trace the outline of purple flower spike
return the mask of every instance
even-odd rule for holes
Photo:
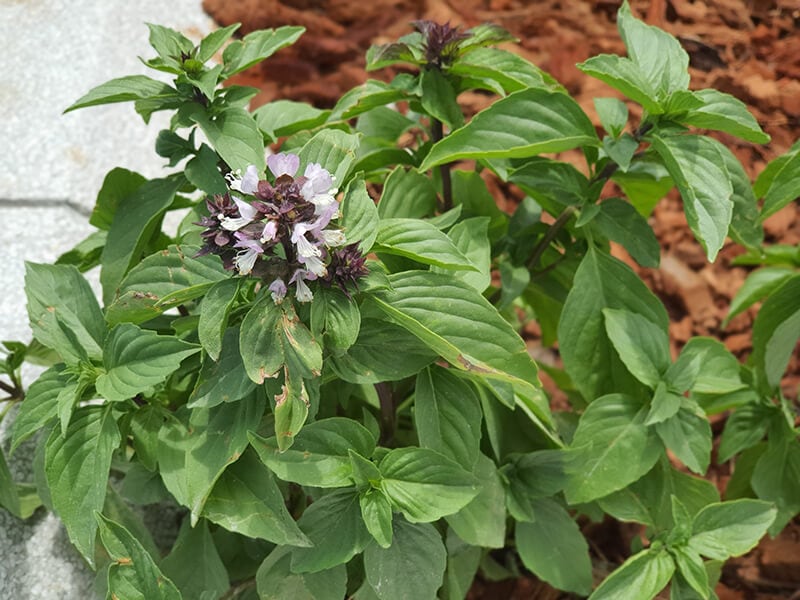
[[[275,155],[270,155],[267,159],[267,166],[276,178],[286,175],[293,177],[299,168],[300,161],[298,156],[294,154],[282,153]]]

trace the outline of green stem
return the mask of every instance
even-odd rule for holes
[[[577,208],[574,204],[566,207],[547,231],[542,239],[536,246],[527,264],[528,270],[534,270],[538,263],[549,246],[556,237],[560,231],[573,215]]]
[[[386,381],[373,384],[379,398],[380,412],[380,426],[381,430],[380,443],[385,446],[392,440],[395,430],[395,410],[393,394],[391,387]]]

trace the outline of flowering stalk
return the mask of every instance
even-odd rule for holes
[[[339,215],[339,205],[335,197],[337,190],[333,187],[334,177],[318,163],[309,163],[301,177],[294,177],[300,166],[299,156],[283,153],[268,157],[267,165],[274,178],[273,182],[259,179],[255,165],[249,166],[242,178],[229,173],[228,178],[230,190],[254,197],[250,202],[231,194],[219,195],[206,201],[210,216],[204,217],[198,224],[206,227],[202,234],[205,243],[199,254],[216,254],[220,256],[226,269],[237,271],[240,275],[258,277],[269,282],[269,290],[275,303],[283,302],[290,286],[294,287],[295,298],[300,302],[310,302],[314,297],[308,283],[319,279],[328,285],[335,284],[349,296],[347,286],[366,274],[365,260],[355,245],[346,246],[345,232],[331,224]]]

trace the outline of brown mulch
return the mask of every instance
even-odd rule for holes
[[[254,99],[254,106],[279,98],[307,101],[319,107],[330,107],[345,92],[369,77],[388,80],[392,72],[364,73],[364,53],[371,44],[389,42],[410,31],[409,21],[427,19],[469,27],[488,21],[503,25],[521,40],[518,45],[505,45],[558,78],[599,126],[591,100],[598,96],[620,96],[605,85],[582,74],[574,65],[598,53],[625,53],[614,22],[619,0],[303,0],[203,0],[206,11],[221,25],[243,22],[241,32],[286,25],[304,25],[308,31],[296,44],[236,78],[236,83],[257,86],[263,91]],[[800,135],[800,0],[631,0],[633,13],[677,36],[690,55],[692,89],[715,88],[744,100],[773,141],[765,146],[754,145],[723,134],[713,134],[735,152],[752,178],[760,172],[768,161],[785,152]],[[723,328],[722,323],[731,300],[751,269],[730,264],[742,250],[731,242],[723,248],[716,262],[710,265],[687,227],[679,197],[674,191],[656,207],[650,221],[662,247],[661,267],[655,270],[637,268],[621,248],[614,248],[615,255],[632,265],[665,304],[671,317],[670,336],[674,355],[691,336],[706,335],[721,339],[736,356],[745,360],[751,351],[750,333],[757,309],[748,310]],[[754,552],[728,563],[717,591],[721,600],[800,598],[800,525],[793,523],[776,539],[763,541]],[[565,596],[528,576],[507,583],[476,582],[469,598],[557,599]],[[800,209],[796,202],[765,221],[766,243],[800,244]],[[795,352],[782,385],[787,396],[796,399],[800,381],[800,358]],[[463,94],[459,99],[468,114],[486,107],[493,99],[481,94]],[[507,186],[488,182],[502,209],[515,205],[517,199]],[[727,479],[726,465],[710,475],[722,490]],[[607,528],[589,532],[598,545],[609,532]],[[616,193],[611,183],[605,193]],[[633,118],[639,116],[631,105]]]

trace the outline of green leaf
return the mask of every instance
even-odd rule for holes
[[[762,306],[753,325],[753,353],[752,360],[760,371],[765,374],[767,384],[773,388],[779,385],[784,372],[800,337],[800,275],[795,275],[779,286],[767,299]]]
[[[167,309],[201,296],[217,282],[229,278],[229,272],[224,269],[218,256],[210,255],[195,257],[200,247],[188,245],[171,245],[166,249],[152,254],[131,269],[119,285],[114,302],[106,310],[106,319],[111,326],[124,322],[141,323],[157,316]]]
[[[466,77],[495,80],[507,94],[527,88],[543,88],[547,86],[541,70],[530,62],[515,53],[497,48],[477,48],[460,57],[450,68],[449,72],[460,77]]]
[[[305,103],[288,100],[275,100],[263,105],[254,111],[253,115],[260,130],[267,134],[271,138],[276,140],[280,137],[288,136],[303,130],[313,129],[324,123],[330,111],[321,110]]]
[[[607,308],[624,310],[642,316],[662,330],[667,328],[668,318],[664,307],[627,265],[605,253],[592,249],[584,257],[575,274],[573,285],[565,303],[559,323],[558,336],[562,358],[567,372],[585,399],[589,401],[604,394],[629,387],[632,378],[619,359],[605,331],[603,309]]]
[[[477,114],[468,124],[452,133],[434,145],[418,170],[424,171],[440,164],[466,158],[522,158],[544,153],[559,152],[585,145],[596,145],[598,141],[591,122],[575,101],[565,93],[529,88],[509,95]]]
[[[800,510],[800,444],[795,440],[785,440],[776,442],[771,440],[766,452],[761,455],[755,465],[750,483],[759,498],[773,502],[778,510],[777,517],[768,532],[773,536],[777,535]]]
[[[687,219],[691,229],[706,251],[709,261],[713,261],[723,244],[731,222],[733,211],[732,193],[733,187],[723,156],[715,143],[705,136],[681,135],[682,136],[661,137],[653,136],[650,140],[654,149],[660,156],[681,194]]]
[[[686,547],[678,546],[672,548],[672,555],[676,563],[677,569],[692,589],[700,595],[704,599],[709,598],[709,578],[702,559],[699,555]]]
[[[758,177],[754,186],[756,195],[764,198],[761,214],[762,221],[774,214],[793,201],[800,197],[800,152],[796,144],[788,153],[770,162],[764,170]]]
[[[252,116],[242,108],[229,107],[213,116],[202,110],[196,110],[189,117],[198,124],[216,151],[232,170],[245,171],[249,165],[255,165],[259,172],[265,169],[264,147],[263,138]]]
[[[656,387],[671,364],[668,335],[665,328],[660,327],[644,316],[630,311],[606,308],[602,310],[607,335],[622,361],[631,373],[640,381],[652,389]]]
[[[488,378],[511,382],[532,398],[538,418],[546,423],[550,421],[549,410],[539,388],[536,368],[521,339],[491,305],[470,286],[454,278],[441,274],[413,271],[389,275],[392,291],[379,292],[370,298],[370,304],[375,306],[392,321],[410,331],[455,367]]]
[[[120,203],[128,196],[132,194],[148,180],[138,173],[118,167],[108,172],[98,193],[95,205],[89,220],[90,224],[101,230],[110,231],[114,216]]]
[[[68,383],[69,377],[63,364],[58,364],[44,371],[29,387],[21,404],[13,425],[13,433],[10,451],[11,455],[21,443],[29,438],[57,416],[58,398],[61,391]]]
[[[414,417],[420,444],[423,447],[435,450],[452,459],[466,469],[471,470],[475,464],[480,453],[480,446],[482,414],[478,397],[470,385],[446,370],[438,367],[429,367],[418,374],[415,388]]]
[[[747,404],[736,409],[727,419],[725,423],[725,428],[722,433],[718,450],[718,464],[726,462],[735,455],[755,445],[762,440],[767,431],[772,410],[761,404]]]
[[[219,170],[217,165],[219,159],[216,153],[207,144],[202,144],[195,157],[187,162],[184,171],[189,182],[200,190],[208,194],[225,194],[228,190],[226,182]]]
[[[620,170],[625,172],[629,169],[632,160],[637,149],[639,148],[640,142],[629,134],[626,133],[615,139],[606,135],[603,139],[603,148],[606,154],[618,165]]]
[[[239,22],[213,31],[201,40],[197,52],[196,59],[203,63],[209,61],[214,55],[230,38],[239,28],[241,25]]]
[[[701,475],[706,474],[710,461],[712,438],[711,426],[703,411],[696,404],[686,401],[678,412],[670,418],[656,424],[655,429],[667,448],[673,452],[678,459],[692,471]]]
[[[332,122],[350,119],[379,106],[384,106],[391,103],[406,99],[407,93],[403,90],[381,81],[369,79],[365,83],[350,90],[340,97],[327,120]],[[367,59],[368,64],[367,68],[370,69],[369,55]]]
[[[130,269],[141,260],[145,247],[160,226],[163,216],[182,184],[181,176],[146,181],[132,193],[120,199],[109,230],[108,239],[101,258],[102,267],[100,278],[103,289],[103,299],[105,304],[110,304],[116,296],[117,287]]]
[[[317,133],[300,149],[299,154],[301,164],[318,163],[332,174],[337,185],[341,185],[345,180],[351,166],[355,159],[359,144],[359,136],[336,129],[323,129]]]
[[[167,423],[161,429],[159,437],[159,468],[165,485],[178,502],[191,510],[192,521],[196,522],[202,513],[205,503],[218,479],[227,466],[236,461],[245,449],[248,443],[247,432],[257,429],[264,411],[264,401],[262,396],[254,394],[235,403],[225,403],[209,409],[196,408],[192,410],[187,423],[176,420]]]
[[[669,389],[664,381],[660,381],[655,388],[648,415],[645,421],[645,425],[653,425],[667,420],[674,416],[680,409],[683,402],[683,396]]]
[[[172,336],[161,336],[152,331],[141,329],[134,325],[125,323],[117,326],[110,332],[103,349],[103,366],[106,371],[97,378],[96,385],[98,393],[110,401],[122,401],[144,392],[161,383],[180,366],[183,359],[199,351],[199,347],[182,341]]]
[[[478,271],[463,254],[458,250],[449,237],[430,223],[422,220],[403,218],[382,219],[379,224],[376,243],[372,251],[406,257],[421,263],[451,269],[460,269]]]
[[[566,471],[568,455],[560,450],[540,450],[533,452],[514,456],[511,463],[513,467],[509,475],[512,493],[516,489],[520,489],[520,494],[533,499],[553,496],[564,488],[568,480]]]
[[[454,273],[456,277],[467,283],[481,293],[488,288],[491,282],[491,247],[488,235],[488,229],[490,222],[490,217],[471,217],[458,222],[449,230],[448,235],[457,249],[463,254],[477,271],[460,270]],[[443,268],[432,266],[431,272],[443,272]]]
[[[184,598],[195,598],[199,600],[216,600],[226,592],[230,586],[227,570],[220,557],[210,533],[206,521],[202,520],[194,527],[189,526],[189,519],[185,517],[177,539],[170,552],[161,563],[162,572],[177,586]]]
[[[0,505],[19,518],[22,516],[21,511],[20,500],[17,488],[12,475],[8,467],[2,447],[0,447]]]
[[[649,81],[645,72],[631,59],[608,54],[600,54],[576,65],[578,69],[587,74],[606,83],[640,105],[653,115],[657,115],[664,112],[655,89]]]
[[[472,470],[474,476],[480,483],[480,491],[471,501],[458,512],[445,517],[452,530],[464,541],[475,546],[490,548],[502,548],[505,543],[506,525],[505,492],[501,478],[495,463],[490,459],[481,453]]]
[[[432,215],[436,208],[436,191],[431,179],[413,170],[407,170],[401,166],[397,166],[386,179],[377,209],[381,219],[402,218],[420,218]]]
[[[634,398],[620,394],[611,394],[594,400],[582,415],[571,444],[576,454],[569,467],[569,479],[564,492],[569,504],[578,504],[600,498],[621,489],[637,480],[651,469],[664,449],[653,430],[643,424],[648,408]]]
[[[232,402],[240,399],[252,392],[256,386],[247,376],[239,349],[239,327],[233,327],[226,330],[221,354],[217,363],[208,358],[204,358],[202,368],[196,384],[188,403],[189,408],[201,407],[209,408],[224,402]]]
[[[727,502],[710,504],[700,511],[694,518],[692,525],[692,536],[689,541],[688,547],[702,555],[723,561],[730,557],[744,554],[757,544],[775,518],[777,511],[771,503],[758,500],[743,499]]]
[[[106,331],[99,305],[91,287],[75,267],[64,265],[49,265],[26,262],[25,288],[30,325],[36,339],[43,344],[59,353],[66,363],[75,364],[86,358],[99,358],[102,353],[101,348]]]
[[[94,550],[97,525],[93,513],[102,509],[105,500],[107,480],[113,452],[120,443],[120,433],[108,407],[91,406],[78,408],[75,412],[65,435],[61,436],[59,428],[54,428],[46,442],[45,451],[45,473],[54,509],[64,523],[70,539],[90,565],[94,567]]]
[[[291,378],[288,369],[280,393],[274,395],[275,407],[273,412],[274,416],[274,430],[277,437],[277,444],[280,451],[287,451],[294,442],[294,436],[300,432],[307,419],[311,402],[304,381],[300,378]]]
[[[463,125],[464,118],[456,99],[456,92],[452,84],[441,70],[437,68],[426,68],[421,71],[420,78],[420,102],[424,110],[433,118],[448,125],[452,130]]]
[[[252,451],[245,451],[241,457],[224,471],[214,485],[203,508],[202,516],[228,530],[253,538],[260,538],[280,545],[307,546],[311,543],[300,530],[286,507],[284,499],[271,471],[264,466]]]
[[[479,491],[473,476],[450,459],[432,450],[422,448],[406,447],[389,451],[379,464],[379,468],[383,476],[382,487],[394,506],[401,511],[410,522],[430,522],[457,512],[473,499]]]
[[[218,360],[222,349],[223,339],[228,320],[228,316],[238,293],[240,281],[238,278],[222,279],[209,288],[202,301],[198,326],[198,337],[203,348],[214,361]]]
[[[133,438],[133,445],[138,459],[144,467],[154,472],[157,468],[158,452],[158,437],[162,426],[170,414],[165,408],[157,404],[146,404],[138,409],[133,415],[130,421],[130,432]]]
[[[147,23],[150,34],[149,39],[150,44],[160,57],[166,61],[171,61],[179,65],[182,60],[182,53],[190,54],[193,50],[193,45],[191,41],[181,33],[173,29],[163,26],[151,23]]]
[[[599,230],[601,234],[609,239],[622,245],[636,262],[643,267],[658,268],[660,261],[660,245],[652,229],[645,218],[641,216],[631,204],[618,198],[610,198],[599,204],[600,210],[593,220],[594,227]]]
[[[342,355],[332,357],[331,366],[335,373],[344,380],[356,383],[377,383],[383,381],[397,381],[415,375],[436,359],[436,354],[414,335],[402,327],[375,318],[363,318],[356,342]]]
[[[675,37],[656,27],[648,25],[632,16],[627,1],[619,9],[617,17],[617,25],[629,56],[641,69],[650,84],[662,98],[673,91],[688,88],[690,78],[688,72],[689,56]]]
[[[341,204],[341,216],[339,222],[344,230],[348,243],[359,242],[359,247],[364,255],[370,251],[376,239],[379,220],[379,212],[368,192],[362,176],[358,175],[350,182],[345,190]]]
[[[740,363],[721,342],[710,338],[694,337],[685,345],[676,361],[668,370],[665,376],[665,381],[672,387],[681,392],[691,389],[694,393],[720,394],[734,392],[744,387],[740,377]]]
[[[612,181],[620,185],[629,201],[643,217],[649,217],[653,209],[674,185],[665,167],[654,159],[655,158],[646,156],[633,162],[626,173],[618,170],[612,177]]]
[[[288,548],[279,548],[272,551],[259,568],[256,577],[258,596],[261,600],[341,600],[347,593],[347,571],[345,565],[341,565],[311,573],[294,573],[291,569],[291,556]]]
[[[378,598],[382,600],[422,600],[436,597],[436,592],[442,583],[446,564],[446,550],[439,534],[433,525],[409,523],[399,517],[394,524],[394,535],[392,545],[384,550],[374,542],[367,547],[364,554],[364,564],[367,580]]]
[[[92,514],[93,532],[99,529],[101,540],[113,562],[108,569],[108,587],[109,597],[114,597],[135,600],[180,600],[182,596],[171,580],[164,576],[151,557],[135,537],[121,525],[107,518],[96,511]]]
[[[352,490],[339,490],[326,495],[317,500],[307,508],[298,522],[299,527],[313,543],[313,547],[292,549],[291,571],[297,573],[314,572],[330,568],[347,562],[354,556],[362,551],[371,538],[364,524],[361,514],[358,495]]]
[[[595,98],[593,101],[595,109],[605,130],[612,136],[617,137],[621,134],[628,122],[629,112],[626,104],[617,98]]]
[[[702,101],[703,105],[698,108],[691,110],[685,116],[678,119],[679,121],[699,128],[722,131],[754,143],[765,144],[770,141],[770,136],[764,133],[756,120],[743,102],[729,94],[712,89],[706,89],[693,92],[694,96]]]
[[[143,75],[132,75],[111,80],[93,88],[64,111],[66,113],[78,109],[98,105],[131,101],[148,98],[164,98],[177,95],[176,90],[167,84]]]
[[[751,272],[745,281],[736,293],[730,304],[728,315],[726,316],[725,323],[729,323],[733,318],[760,300],[770,295],[795,274],[795,270],[789,267],[778,266],[774,267],[764,267]]]
[[[361,316],[357,302],[352,297],[348,298],[341,290],[334,288],[320,287],[315,293],[311,308],[311,329],[315,339],[321,339],[324,333],[326,347],[338,353],[346,350],[356,342],[360,328]]]
[[[371,456],[375,448],[375,441],[370,431],[352,419],[334,417],[316,421],[305,426],[295,437],[291,448],[285,451],[280,450],[275,437],[264,438],[254,433],[250,433],[250,443],[258,453],[262,462],[270,468],[280,479],[314,487],[346,487],[352,484],[352,469],[349,453],[349,449],[365,457]]]
[[[386,495],[382,490],[374,488],[369,488],[360,494],[359,499],[362,517],[366,527],[374,539],[381,548],[387,548],[391,546],[393,534],[392,521],[392,509],[390,501]]]
[[[256,64],[269,57],[279,50],[294,43],[305,31],[305,27],[295,26],[285,26],[274,29],[265,29],[251,32],[240,41],[235,41],[226,47],[223,53],[223,59],[225,66],[223,73],[225,79]]]
[[[517,548],[524,565],[540,578],[557,588],[584,596],[590,593],[592,586],[592,564],[589,556],[588,545],[576,523],[566,510],[553,500],[544,498],[532,501],[534,513],[536,517],[535,522],[517,522],[515,537]]]
[[[671,556],[663,549],[647,549],[631,557],[601,583],[590,596],[590,600],[637,600],[652,599],[666,586],[675,570],[675,564]]]
[[[589,184],[587,178],[573,166],[567,163],[543,158],[536,158],[529,161],[511,173],[508,180],[515,183],[545,207],[549,206],[554,213],[560,207],[575,204],[584,204],[589,196]]]

